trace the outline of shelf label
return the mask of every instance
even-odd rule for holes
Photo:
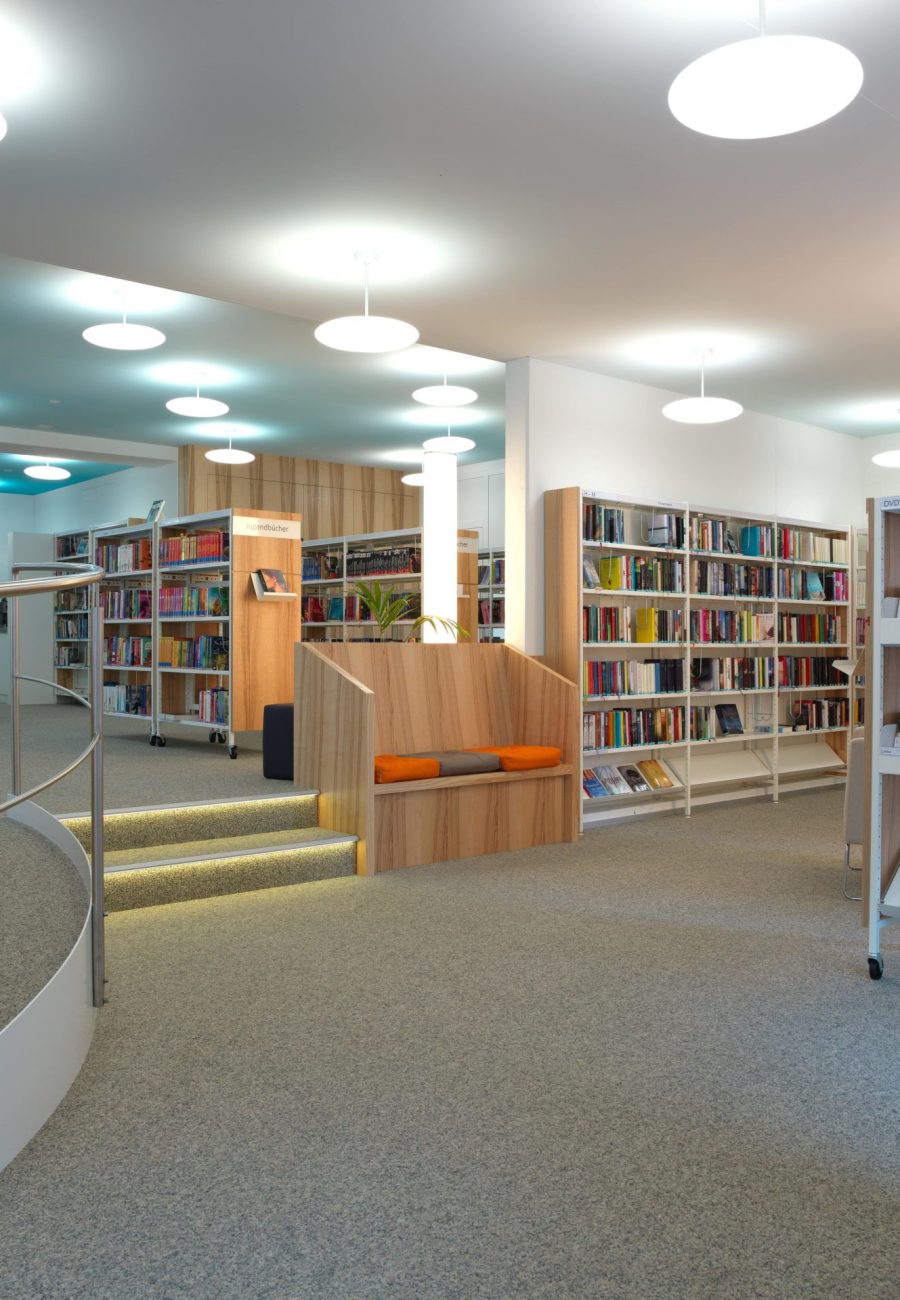
[[[253,537],[270,537],[286,540],[300,541],[302,536],[302,525],[300,520],[283,520],[251,517],[235,514],[232,520],[232,531],[234,536]]]
[[[477,536],[468,537],[458,536],[458,553],[477,554],[479,550],[479,541]]]

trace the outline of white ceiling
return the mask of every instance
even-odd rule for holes
[[[532,355],[689,392],[693,376],[654,360],[647,339],[686,331],[699,340],[731,335],[709,387],[752,408],[854,433],[881,433],[892,427],[900,401],[893,278],[900,255],[900,92],[896,75],[900,5],[890,0],[768,0],[770,31],[799,31],[840,40],[859,56],[867,73],[862,98],[829,124],[772,142],[725,142],[698,136],[678,125],[665,108],[668,84],[685,63],[717,45],[750,35],[756,0],[256,0],[115,0],[24,0],[3,8],[42,52],[43,80],[6,111],[11,129],[0,149],[0,254],[119,276],[311,320],[359,310],[350,258],[365,243],[385,251],[371,308],[415,321],[425,343],[497,359]]]

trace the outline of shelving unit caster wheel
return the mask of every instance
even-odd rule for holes
[[[218,742],[221,744],[225,744],[226,740],[225,734],[220,731],[217,735]]]
[[[870,980],[877,981],[882,978],[884,966],[883,961],[880,957],[868,957],[868,968]]]
[[[165,747],[167,742],[165,736],[159,735],[156,739],[157,745],[161,747]]]
[[[215,743],[217,738],[217,734],[214,730],[210,731],[208,739],[210,744]]]
[[[232,759],[237,759],[237,748],[235,745],[231,745],[228,750],[229,757]]]
[[[152,733],[149,738],[149,744],[152,746],[156,746],[158,742],[158,737]]]

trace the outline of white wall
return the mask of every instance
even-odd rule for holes
[[[469,529],[477,529],[479,534],[479,549],[502,549],[505,543],[504,538],[505,509],[504,478],[505,461],[500,460],[459,466],[458,472],[458,527]]]
[[[731,423],[709,427],[680,426],[662,417],[660,408],[678,394],[532,359],[520,359],[507,365],[506,504],[507,531],[506,610],[508,640],[533,654],[543,651],[543,493],[549,489],[574,485],[633,497],[688,502],[692,505],[847,525],[863,523],[865,495],[861,439],[749,411]],[[516,552],[525,539],[524,554]]]
[[[8,560],[9,534],[13,532],[34,532],[34,497],[0,493],[0,581],[9,577]]]
[[[172,462],[163,466],[150,468],[131,468],[96,479],[44,493],[34,498],[34,526],[36,530],[52,533],[117,521],[127,517],[145,518],[151,503],[158,498],[166,499],[165,515],[170,518],[178,515],[178,463]]]

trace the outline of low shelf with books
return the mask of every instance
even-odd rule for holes
[[[88,634],[87,630],[89,601],[87,587],[80,587],[55,594],[53,617],[53,680],[59,687],[74,691],[86,699],[88,692],[90,663],[88,649]],[[91,551],[89,529],[58,533],[53,535],[53,554],[56,559],[67,562],[90,562]],[[76,651],[71,644],[74,639],[85,642],[81,651]],[[83,632],[71,632],[73,620]],[[61,692],[56,697],[59,701],[71,699]]]
[[[505,554],[503,550],[490,549],[478,552],[478,641],[499,642],[505,641]]]
[[[326,642],[381,639],[356,590],[356,583],[379,583],[396,595],[409,596],[411,619],[396,623],[384,639],[407,640],[409,625],[421,609],[422,529],[405,530],[315,539],[304,541],[301,598],[301,617],[304,640]],[[477,552],[470,548],[476,535],[460,529],[458,621],[474,640],[478,634]]]
[[[545,493],[545,664],[582,685],[583,724],[594,729],[614,725],[602,719],[612,706],[680,706],[691,724],[691,738],[683,740],[682,807],[690,815],[692,789],[714,784],[702,763],[692,781],[692,754],[706,762],[714,749],[751,754],[746,763],[730,760],[726,783],[755,786],[777,801],[781,774],[791,782],[818,770],[829,783],[843,766],[847,733],[840,727],[817,727],[789,737],[791,749],[802,743],[815,750],[808,765],[792,760],[782,769],[777,760],[789,705],[807,683],[815,686],[833,715],[842,715],[849,694],[846,679],[831,670],[831,660],[847,652],[849,530],[724,510],[699,509],[680,502],[643,500],[572,488]],[[604,815],[609,796],[584,806],[589,821]],[[730,704],[732,731],[726,731],[717,708]],[[660,673],[675,671],[682,675],[664,691]],[[586,735],[585,762],[595,754]]]
[[[100,592],[100,601],[105,624],[103,674],[104,712],[149,724],[149,735],[153,730],[153,605],[156,583],[153,560],[154,525],[143,524],[111,525],[93,530],[91,538],[95,562],[106,570]],[[134,636],[129,633],[125,618],[141,619],[134,626]]]

